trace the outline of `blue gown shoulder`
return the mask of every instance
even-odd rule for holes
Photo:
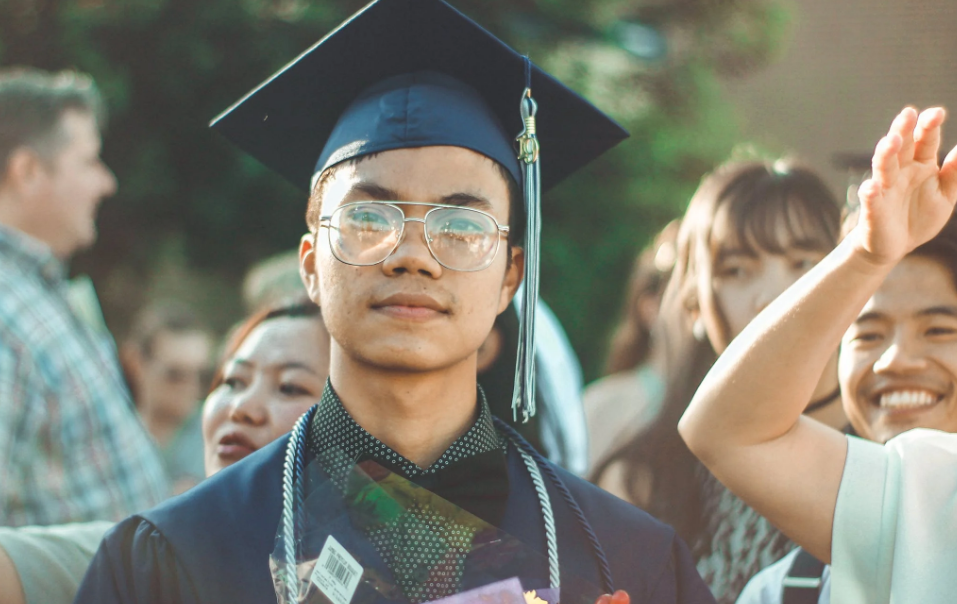
[[[181,495],[153,509],[123,521],[107,535],[78,593],[77,604],[133,604],[200,603],[259,604],[276,600],[268,562],[275,545],[275,534],[281,513],[282,471],[288,437],[284,437]],[[642,511],[583,480],[552,466],[582,509],[604,549],[616,588],[628,590],[633,604],[708,604],[715,602],[695,570],[689,551],[672,529]],[[543,562],[546,550],[544,527],[534,488],[520,456],[512,446],[508,453],[509,494],[502,528],[541,553]],[[553,485],[548,488],[556,518],[562,568],[597,586],[601,586],[598,564],[584,530]],[[547,566],[543,563],[535,572],[547,580]]]

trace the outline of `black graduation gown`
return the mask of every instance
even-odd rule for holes
[[[131,517],[117,525],[105,537],[78,592],[75,604],[263,604],[276,601],[269,564],[282,507],[282,470],[288,435],[223,471],[193,489],[149,511]],[[673,530],[633,506],[560,469],[556,469],[593,526],[607,556],[616,588],[628,591],[633,604],[711,603],[715,602],[696,570],[688,549]],[[537,574],[541,586],[547,585],[546,542],[536,493],[519,453],[509,444],[507,459],[510,488],[501,528],[542,554],[541,568],[523,569],[523,574]],[[556,518],[561,567],[573,569],[578,576],[600,587],[599,569],[583,530],[558,492],[549,483],[549,491]]]

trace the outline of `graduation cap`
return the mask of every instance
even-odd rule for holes
[[[534,413],[534,324],[539,272],[540,194],[628,136],[624,129],[591,104],[442,0],[375,0],[213,120],[212,126],[248,154],[302,188],[310,187],[320,172],[342,161],[391,149],[444,145],[461,146],[488,156],[508,170],[524,190],[526,213],[525,257],[526,265],[513,409],[525,419]]]

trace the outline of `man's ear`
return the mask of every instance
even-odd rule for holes
[[[44,166],[42,159],[30,148],[22,146],[13,150],[10,155],[4,170],[0,177],[0,182],[5,187],[13,191],[16,196],[21,197],[30,194],[35,187],[39,184]]]
[[[316,260],[316,250],[314,244],[316,235],[310,232],[303,235],[300,241],[299,254],[299,268],[300,276],[309,297],[315,303],[320,306],[319,289],[319,275]]]
[[[498,312],[499,314],[507,308],[523,280],[525,268],[524,259],[524,251],[522,247],[511,246],[511,261],[503,281]]]

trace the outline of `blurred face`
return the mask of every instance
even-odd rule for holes
[[[699,283],[699,299],[702,303],[702,316],[709,338],[717,352],[722,352],[733,339],[771,302],[821,260],[829,250],[821,249],[819,244],[798,240],[791,234],[782,219],[776,228],[776,238],[782,251],[774,254],[755,245],[743,245],[738,237],[729,235],[730,229],[721,227],[729,222],[723,210],[715,220],[717,233],[727,233],[719,237],[710,282]]]
[[[328,373],[328,336],[320,319],[279,317],[265,321],[255,328],[243,342],[234,356],[225,362],[223,383],[206,399],[203,416],[206,470],[208,476],[241,459],[290,431],[297,419],[320,399]]]
[[[45,168],[41,183],[32,202],[36,219],[29,229],[33,235],[47,243],[59,257],[66,257],[93,244],[97,235],[95,220],[100,201],[116,192],[116,179],[100,158],[101,140],[95,119],[88,113],[70,110],[64,113],[60,123],[62,144]]]
[[[184,421],[193,413],[202,397],[204,376],[209,366],[211,344],[208,336],[202,332],[174,332],[164,331],[157,334],[152,343],[150,356],[144,358],[136,390],[139,399],[138,403],[144,411]]]
[[[907,430],[918,427],[957,432],[957,294],[951,274],[936,260],[919,256],[908,256],[893,270],[844,336],[839,359],[839,372],[846,413],[858,435],[882,443]]]
[[[305,236],[301,249],[301,262],[307,289],[323,310],[324,321],[334,341],[334,348],[362,364],[395,371],[420,372],[440,370],[462,362],[475,362],[476,353],[488,335],[497,314],[506,308],[522,276],[520,250],[514,250],[516,262],[506,269],[508,248],[504,239],[489,267],[473,272],[454,271],[443,267],[432,257],[425,242],[421,223],[407,222],[403,238],[393,254],[379,265],[360,267],[346,265],[335,258],[330,250],[327,228],[320,228],[317,237]],[[322,215],[328,215],[341,204],[365,200],[421,202],[467,206],[490,213],[502,226],[509,223],[509,204],[507,184],[492,161],[474,152],[453,146],[392,150],[338,169],[325,188],[322,203]],[[422,218],[430,207],[402,206],[407,218]]]

